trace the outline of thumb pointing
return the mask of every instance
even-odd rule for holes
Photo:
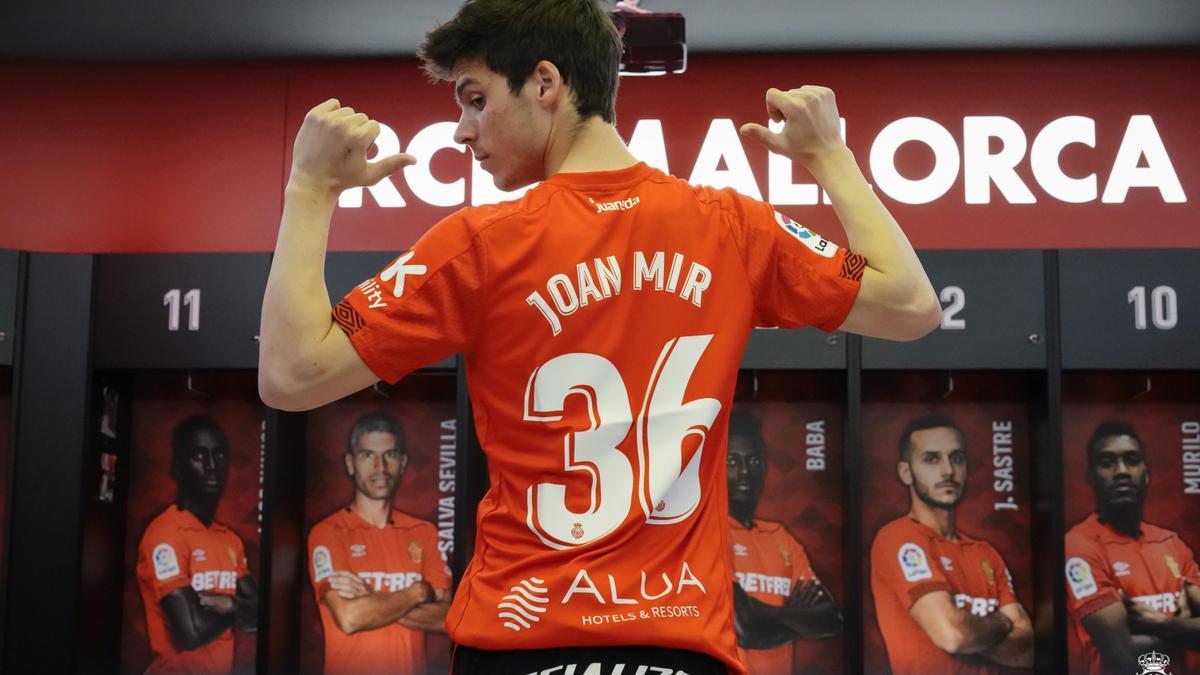
[[[395,173],[405,166],[411,165],[416,162],[416,158],[410,154],[404,153],[399,153],[381,159],[372,163],[368,163],[366,172],[369,185],[373,185],[386,177]]]
[[[761,125],[754,123],[746,123],[739,129],[742,136],[756,140],[769,150],[777,152],[779,151],[778,135]]]

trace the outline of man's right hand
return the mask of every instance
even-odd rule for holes
[[[812,85],[807,85],[786,91],[772,88],[767,91],[765,98],[768,115],[772,121],[784,123],[781,132],[773,132],[768,127],[754,123],[743,124],[740,130],[741,134],[758,141],[770,151],[782,155],[807,166],[822,155],[846,147],[841,137],[841,126],[834,93],[830,88]]]
[[[348,188],[374,185],[387,176],[416,161],[412,155],[401,153],[368,163],[367,156],[380,132],[379,123],[348,107],[342,107],[337,99],[330,99],[309,110],[294,142],[292,167],[289,184],[334,195]]]

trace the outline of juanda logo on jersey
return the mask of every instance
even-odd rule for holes
[[[596,210],[596,214],[601,214],[606,212],[630,210],[640,203],[640,197],[635,196],[631,198],[606,202],[597,202],[589,197],[588,200]]]

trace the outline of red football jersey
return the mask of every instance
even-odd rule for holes
[[[871,551],[871,585],[879,628],[884,638],[892,671],[896,675],[1001,673],[1002,667],[980,656],[970,655],[959,657],[948,653],[936,646],[909,612],[914,603],[929,592],[947,591],[957,607],[978,616],[985,616],[1007,605],[1019,602],[1014,593],[1009,572],[1000,554],[989,544],[958,532],[956,540],[948,539],[906,515],[883,526],[876,535]]]
[[[423,579],[435,589],[450,589],[450,574],[438,550],[437,530],[432,524],[394,510],[386,528],[376,528],[349,509],[341,509],[313,526],[309,536],[310,573],[321,618],[325,642],[324,672],[343,674],[387,672],[410,673],[426,673],[425,633],[396,624],[348,635],[340,630],[322,599],[330,589],[328,578],[335,570],[355,573],[377,592],[397,592]]]
[[[780,523],[754,519],[754,528],[748,529],[735,518],[729,517],[732,561],[736,582],[751,597],[766,604],[778,607],[784,605],[794,588],[816,577],[805,549]],[[790,643],[768,650],[746,650],[739,648],[739,654],[751,675],[789,675],[793,672],[795,644]]]
[[[1094,512],[1072,528],[1066,535],[1065,543],[1068,613],[1083,654],[1072,654],[1071,673],[1103,673],[1100,655],[1082,622],[1087,615],[1120,600],[1120,592],[1160,612],[1175,615],[1179,613],[1178,595],[1185,583],[1200,584],[1200,570],[1190,549],[1174,532],[1143,522],[1141,538],[1133,539],[1104,524]],[[1180,675],[1191,672],[1183,652],[1171,654],[1170,672]]]
[[[753,326],[838,328],[855,300],[865,262],[755,200],[724,190],[696,187],[640,163],[617,171],[556,174],[514,202],[461,210],[435,226],[385,270],[352,290],[333,312],[365,363],[386,382],[457,352],[463,352],[478,436],[489,460],[490,488],[478,509],[476,551],[448,615],[449,634],[459,644],[490,650],[641,644],[708,653],[741,673],[732,626],[725,462],[727,414],[743,349]]]
[[[233,595],[236,591],[237,580],[248,573],[242,541],[232,530],[216,522],[207,527],[190,512],[172,505],[154,518],[146,528],[138,548],[137,579],[146,613],[146,623],[153,659],[146,673],[223,673],[232,670],[234,657],[234,638],[229,628],[214,640],[194,650],[181,651],[173,645],[160,602],[166,595],[190,584],[197,592],[206,591]]]

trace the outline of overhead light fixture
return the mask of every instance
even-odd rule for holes
[[[611,15],[624,45],[619,74],[632,76],[661,75],[685,72],[687,59],[684,16],[679,13],[654,12],[641,7],[640,0],[622,0],[617,3]]]

